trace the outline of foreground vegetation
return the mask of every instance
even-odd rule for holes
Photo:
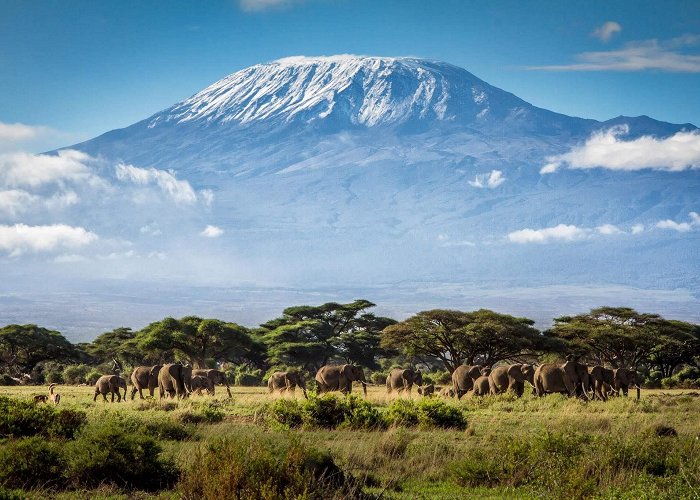
[[[615,398],[607,402],[574,400],[554,394],[545,398],[502,396],[456,400],[391,399],[382,388],[370,387],[368,398],[331,396],[306,400],[270,396],[260,388],[235,387],[232,400],[195,395],[184,401],[137,400],[119,403],[92,402],[90,387],[61,387],[62,401],[58,407],[29,402],[38,388],[21,386],[0,388],[0,423],[0,497],[90,497],[129,498],[149,495],[190,498],[422,498],[505,497],[534,498],[591,497],[604,498],[697,498],[700,490],[700,396],[694,391],[644,391],[641,399]]]

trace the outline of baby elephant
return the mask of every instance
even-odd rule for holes
[[[116,375],[102,375],[97,381],[95,385],[95,391],[93,401],[96,401],[98,395],[102,394],[104,401],[107,401],[106,394],[111,393],[111,402],[114,402],[114,397],[116,393],[118,403],[121,401],[120,388],[120,378]]]

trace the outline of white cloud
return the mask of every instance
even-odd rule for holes
[[[612,224],[603,224],[603,225],[596,227],[596,231],[601,234],[606,235],[611,235],[625,233],[616,226]]]
[[[79,201],[78,196],[75,192],[71,191],[57,193],[48,198],[35,195],[23,190],[14,189],[10,190],[0,191],[0,214],[14,216],[39,207],[43,207],[52,210],[61,209],[71,205],[75,204]]]
[[[645,229],[645,227],[643,224],[639,223],[632,226],[631,229],[632,234],[638,234],[642,233]]]
[[[656,227],[662,229],[669,229],[674,230],[680,232],[689,232],[692,228],[691,224],[686,222],[678,223],[672,220],[668,219],[667,220],[663,220],[656,223]]]
[[[206,206],[211,206],[213,202],[215,196],[213,191],[209,189],[205,189],[200,191],[199,190],[200,197],[201,196],[203,201]]]
[[[164,192],[172,198],[175,202],[189,204],[196,202],[197,196],[190,184],[184,180],[178,180],[172,172],[152,168],[142,168],[124,164],[120,164],[116,166],[116,175],[119,180],[124,181],[129,181],[136,184],[143,185],[155,184]]]
[[[25,211],[27,207],[34,203],[37,197],[23,190],[7,190],[5,191],[0,191],[0,213],[12,216]]]
[[[211,225],[207,225],[205,229],[199,235],[211,238],[215,238],[221,236],[224,232],[224,230],[216,226]]]
[[[508,240],[512,242],[524,244],[529,243],[547,243],[555,241],[560,241],[569,242],[583,239],[588,235],[588,230],[572,225],[560,224],[556,226],[537,230],[531,229],[525,229],[512,232],[508,234]]]
[[[239,4],[242,10],[250,12],[263,11],[275,8],[287,7],[297,3],[300,3],[304,0],[239,0]]]
[[[68,181],[78,182],[90,180],[93,176],[90,169],[84,164],[92,160],[90,156],[79,151],[71,150],[62,150],[56,155],[34,155],[26,153],[13,153],[0,156],[0,186],[13,187],[23,186],[34,187],[46,184]]]
[[[565,164],[568,168],[579,169],[602,168],[630,171],[645,169],[654,169],[672,171],[679,171],[700,167],[700,133],[696,131],[690,132],[679,132],[670,137],[663,139],[646,136],[625,142],[619,138],[629,133],[628,127],[625,125],[594,133],[582,146],[576,146],[566,153],[546,158],[547,164],[541,168],[540,174],[552,173]]]
[[[11,124],[0,122],[0,141],[7,142],[19,142],[34,139],[42,133],[48,130],[46,127],[36,126],[31,126],[19,123]]]
[[[155,236],[161,235],[163,231],[161,231],[156,223],[151,223],[141,227],[139,231],[140,231],[141,234],[145,234]]]
[[[488,188],[492,189],[497,187],[503,183],[507,179],[502,175],[502,171],[497,170],[493,170],[489,173],[479,174],[478,173],[473,181],[468,181],[471,186],[478,188]]]
[[[689,212],[690,222],[677,222],[670,219],[659,221],[655,224],[656,228],[673,230],[680,232],[688,232],[692,230],[696,227],[700,227],[700,214],[693,212]]]
[[[570,64],[527,67],[532,70],[563,71],[621,71],[626,72],[650,70],[669,72],[680,72],[695,73],[700,72],[700,56],[696,53],[688,53],[688,49],[697,45],[700,41],[700,36],[694,35],[686,35],[674,39],[661,41],[654,39],[627,43],[621,48],[617,50],[589,52],[582,53],[576,56],[578,62]]]
[[[622,31],[622,28],[620,24],[614,21],[607,21],[600,26],[595,29],[590,35],[604,42],[607,42],[611,39],[613,35]]]
[[[88,244],[98,239],[97,235],[81,227],[74,227],[62,224],[38,226],[30,226],[23,224],[0,225],[0,250],[7,252],[14,257],[26,252],[47,252],[62,248],[77,248]]]

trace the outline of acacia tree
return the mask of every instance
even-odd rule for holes
[[[0,328],[0,371],[18,376],[31,371],[38,363],[49,361],[69,362],[78,359],[79,354],[75,348],[60,332],[47,329],[33,324],[21,325],[13,324]]]
[[[488,365],[504,360],[517,358],[552,348],[553,343],[544,337],[533,326],[534,322],[527,318],[520,318],[498,313],[484,309],[472,312],[436,309],[421,312],[401,322],[385,328],[382,334],[381,346],[399,350],[405,355],[415,357],[424,361],[439,360],[449,371],[453,371],[462,363],[472,364],[477,363]]]
[[[102,363],[109,362],[116,359],[119,363],[133,366],[146,363],[156,362],[160,356],[156,356],[141,348],[136,341],[136,333],[127,327],[120,327],[111,331],[103,333],[88,344],[84,346],[84,350],[96,360]]]
[[[660,360],[665,357],[663,350],[667,348],[678,347],[678,343],[683,343],[683,332],[657,314],[640,313],[631,308],[621,307],[601,307],[592,310],[588,313],[574,316],[565,316],[555,319],[555,324],[545,335],[563,340],[572,352],[600,364],[606,363],[614,367],[635,367],[652,362],[654,355]],[[674,364],[663,361],[664,365]]]
[[[268,347],[268,362],[273,365],[298,366],[306,370],[313,371],[333,360],[342,360],[372,368],[378,367],[377,359],[384,351],[379,345],[379,332],[388,325],[394,323],[392,319],[380,317],[364,311],[376,305],[366,300],[361,299],[345,304],[331,302],[318,306],[296,306],[285,309],[281,317],[261,325],[260,333]]]
[[[180,319],[168,318],[152,323],[137,333],[135,340],[142,349],[165,352],[171,351],[190,362],[196,368],[206,368],[208,361],[216,363],[226,361],[241,364],[260,365],[264,357],[264,346],[252,336],[248,329],[237,324],[225,322],[215,319],[204,319],[194,316],[188,316]]]

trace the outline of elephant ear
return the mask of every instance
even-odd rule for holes
[[[350,364],[346,364],[342,367],[341,371],[343,375],[350,379],[353,379],[355,373],[354,366]]]

